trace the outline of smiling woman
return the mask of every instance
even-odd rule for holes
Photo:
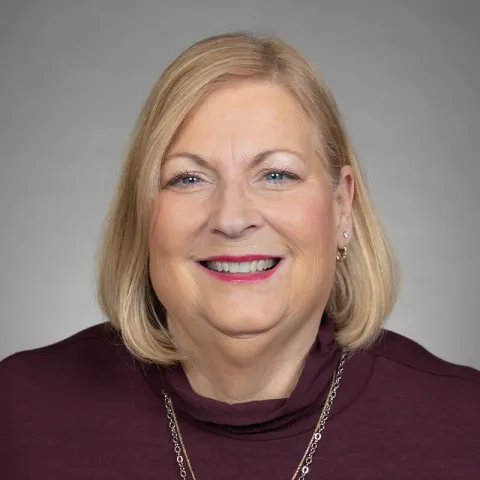
[[[261,353],[267,344],[290,338],[289,346],[276,353],[276,361],[294,366],[292,359],[301,348],[311,348],[333,281],[337,244],[345,241],[341,232],[351,230],[351,207],[354,189],[352,168],[345,164],[336,181],[335,192],[330,184],[319,152],[313,148],[312,130],[301,108],[284,88],[264,79],[242,79],[218,87],[196,106],[166,152],[167,161],[161,165],[160,188],[155,202],[149,248],[150,276],[154,290],[167,312],[168,330],[178,351],[186,356],[184,364],[194,385],[198,371],[187,366],[205,362],[204,345],[184,344],[187,338],[203,337],[205,342],[219,345],[209,360],[213,365],[221,364],[227,348],[231,356],[241,346],[242,357],[246,348],[251,349],[251,368],[258,369],[260,362],[272,360]],[[280,397],[286,392],[276,390],[282,383],[275,378],[283,369],[273,372],[268,386],[262,378],[243,368],[224,392],[217,391],[216,398],[231,402]],[[223,257],[222,272],[206,270],[201,262],[215,261],[218,256]],[[262,334],[262,341],[236,345],[235,339]],[[262,271],[268,258],[279,260],[269,270]],[[262,273],[237,273],[241,268],[249,270],[261,267]],[[253,254],[261,263],[245,264]],[[204,369],[214,375],[211,365]],[[212,384],[218,385],[218,380],[211,378]],[[288,381],[296,382],[294,375]]]
[[[141,113],[107,221],[99,258],[98,298],[108,320],[56,344],[10,357],[0,366],[0,381],[7,394],[0,399],[0,421],[9,438],[0,438],[0,462],[9,478],[171,479],[358,478],[477,478],[480,471],[480,373],[474,370],[440,360],[412,341],[382,327],[397,297],[398,275],[394,253],[369,197],[362,175],[331,93],[310,64],[293,47],[276,38],[260,38],[245,34],[226,34],[202,40],[182,53],[166,70],[153,89]]]
[[[164,364],[180,360],[183,348],[171,337],[180,324],[200,327],[216,318],[225,325],[206,331],[213,337],[227,327],[248,326],[249,307],[259,323],[275,319],[280,329],[270,332],[288,335],[288,329],[311,339],[323,310],[335,318],[337,343],[350,351],[367,347],[374,342],[395,301],[397,289],[396,261],[384,230],[369,198],[363,179],[333,98],[322,79],[299,53],[279,39],[261,39],[242,34],[230,34],[203,40],[185,51],[166,70],[153,89],[140,116],[104,238],[100,270],[100,301],[111,323],[121,331],[126,344],[140,359]],[[224,283],[212,285],[197,261],[216,256],[268,255],[283,259],[277,273],[266,286],[256,283],[245,298],[243,290],[229,288]],[[310,315],[317,320],[293,325],[288,318],[299,308],[303,308],[302,319]],[[348,251],[348,260],[336,265],[336,253]],[[170,299],[185,297],[192,300],[172,305]],[[120,260],[114,252],[137,252]],[[133,285],[124,271],[137,271]],[[177,315],[184,319],[168,323],[166,313],[171,317]],[[234,321],[232,311],[243,319]],[[147,284],[142,280],[149,271]],[[187,310],[194,303],[196,311]]]

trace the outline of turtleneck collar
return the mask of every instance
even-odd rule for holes
[[[334,340],[334,321],[324,314],[321,322],[317,337],[308,354],[301,374],[295,388],[288,398],[256,401],[233,404],[229,404],[201,396],[193,390],[181,365],[165,368],[150,366],[144,370],[148,382],[159,397],[163,400],[162,389],[171,397],[177,415],[187,421],[193,422],[200,427],[222,435],[245,438],[254,434],[254,439],[263,440],[273,438],[280,438],[299,434],[312,429],[320,413],[327,396],[335,370],[342,355]],[[344,376],[356,375],[356,382],[347,382],[342,378],[340,389],[331,412],[330,419],[350,404],[363,387],[371,373],[371,365],[358,365],[358,361],[351,362],[355,358],[349,358],[344,368]],[[349,363],[356,364],[352,370]]]

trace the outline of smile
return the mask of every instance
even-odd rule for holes
[[[273,275],[277,270],[279,265],[283,259],[279,257],[270,257],[250,256],[248,257],[215,257],[202,261],[197,262],[205,272],[216,278],[224,281],[241,283],[250,282],[257,282],[265,280]]]
[[[205,267],[218,272],[240,273],[244,273],[259,272],[268,270],[274,266],[279,263],[280,259],[266,259],[264,260],[256,260],[249,262],[229,262],[209,261],[204,263]]]

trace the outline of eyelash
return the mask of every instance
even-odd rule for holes
[[[169,186],[180,186],[180,188],[189,188],[197,183],[189,184],[183,184],[179,183],[186,178],[199,178],[199,175],[193,172],[186,170],[182,170],[177,173],[174,176],[167,184]],[[298,180],[299,178],[294,172],[287,168],[280,168],[278,169],[271,169],[264,172],[264,176],[273,174],[277,174],[282,175],[286,177],[290,180]],[[283,179],[284,180],[275,181],[274,184],[281,185],[285,184],[287,180]]]

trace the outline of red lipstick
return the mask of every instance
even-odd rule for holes
[[[268,255],[246,255],[242,256],[214,256],[204,260],[197,262],[203,271],[215,278],[223,281],[237,283],[257,283],[265,280],[269,278],[277,272],[283,262],[281,257],[277,257]],[[250,262],[257,260],[266,260],[268,259],[275,259],[279,261],[271,268],[267,270],[244,273],[239,273],[221,272],[210,269],[204,264],[207,262],[227,262],[231,263]]]
[[[231,263],[250,262],[258,260],[275,259],[281,258],[269,255],[254,255],[232,256],[223,256],[214,256],[206,258],[201,260],[203,262],[210,261],[229,262]]]

